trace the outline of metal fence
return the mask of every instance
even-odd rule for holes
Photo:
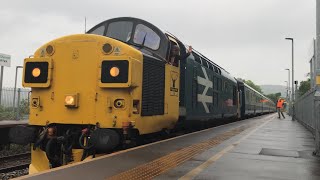
[[[320,96],[319,91],[317,91],[315,87],[304,94],[304,95],[297,99],[294,105],[294,119],[298,120],[304,126],[311,131],[315,138],[316,151],[315,149],[314,153],[319,156],[320,156]]]
[[[13,88],[2,88],[4,89],[0,89],[1,93],[0,110],[0,120],[11,120],[28,119],[29,111],[29,101],[30,93],[31,89],[17,88],[16,90]]]
[[[316,121],[320,121],[316,119],[315,118],[315,105],[314,94],[316,90],[314,89],[312,89],[296,100],[295,105],[295,113],[294,117],[305,126],[314,134],[315,134],[315,131],[317,123]]]

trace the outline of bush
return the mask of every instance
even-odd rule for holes
[[[23,99],[19,104],[19,107],[20,117],[23,115],[29,114],[29,103],[27,99]]]
[[[17,113],[16,115],[18,108],[19,108],[19,119],[23,118],[24,117],[29,114],[29,103],[27,99],[23,99],[19,104],[19,107],[15,107],[17,108],[16,109],[15,114],[13,111],[13,107],[6,107],[0,106],[0,120],[15,120]]]

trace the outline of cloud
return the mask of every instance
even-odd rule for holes
[[[296,70],[295,77],[300,81],[306,79],[305,75],[309,70],[310,47],[312,39],[315,35],[315,2],[300,0],[244,0],[240,1],[234,0],[200,0],[171,1],[167,0],[160,1],[138,0],[134,1],[124,0],[113,1],[91,0],[78,1],[74,0],[64,1],[60,0],[43,2],[34,0],[22,1],[13,0],[2,4],[0,8],[0,20],[1,24],[0,35],[0,53],[12,54],[12,68],[5,68],[5,77],[4,86],[13,86],[14,66],[22,64],[24,58],[29,56],[41,45],[51,40],[65,35],[84,32],[84,17],[87,17],[87,29],[107,19],[115,17],[130,16],[145,19],[162,29],[167,30],[211,59],[235,76],[253,80],[257,84],[283,84],[287,77],[287,72],[283,69],[291,67],[291,45],[289,41],[285,41],[284,38],[290,36],[295,38],[295,48]]]

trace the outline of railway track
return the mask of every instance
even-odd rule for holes
[[[0,173],[7,173],[12,171],[24,169],[28,167],[30,163],[31,159],[31,155],[29,151],[28,153],[23,153],[9,156],[5,156],[0,158]]]

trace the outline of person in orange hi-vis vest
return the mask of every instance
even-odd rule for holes
[[[282,116],[284,119],[285,117],[283,113],[284,103],[284,99],[280,98],[279,98],[277,102],[277,108],[278,116],[280,117],[277,117],[281,119],[280,112]]]

